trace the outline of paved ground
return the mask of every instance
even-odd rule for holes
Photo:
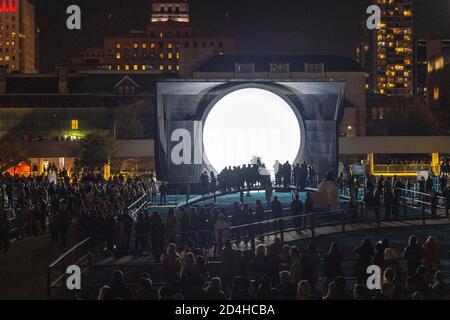
[[[37,299],[44,299],[46,291],[46,266],[62,254],[77,242],[74,231],[70,231],[67,243],[65,247],[60,244],[51,245],[49,234],[39,236],[35,239],[31,238],[20,239],[13,242],[7,254],[0,254],[0,300],[11,299],[11,300],[28,299],[32,300]]]

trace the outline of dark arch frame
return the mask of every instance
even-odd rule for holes
[[[296,157],[293,163],[301,162],[299,160],[304,159],[304,155],[306,148],[306,131],[303,119],[296,105],[278,88],[268,84],[251,82],[247,83],[241,83],[227,87],[231,83],[214,88],[209,91],[221,91],[213,100],[208,103],[201,116],[202,126],[204,128],[206,120],[210,112],[219,101],[226,96],[232,93],[243,89],[247,89],[251,88],[255,89],[259,89],[271,92],[279,97],[288,104],[296,116],[300,130],[300,146]],[[218,174],[209,161],[203,145],[203,165],[208,168],[209,171],[212,171]],[[202,139],[202,145],[203,143],[203,137]]]

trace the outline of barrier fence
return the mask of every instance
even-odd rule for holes
[[[96,239],[92,237],[89,237],[77,244],[67,251],[54,261],[47,266],[46,275],[46,291],[47,299],[51,299],[53,289],[62,289],[66,288],[66,271],[68,266],[73,265],[79,266],[84,273],[91,265],[92,261],[92,257],[97,245],[98,241],[104,241],[107,239]],[[149,194],[145,194],[128,207],[128,212],[132,218],[136,220],[138,212],[142,210],[146,207],[149,200]]]
[[[287,233],[308,231],[314,240],[318,228],[340,226],[340,231],[345,233],[349,225],[368,222],[375,223],[379,229],[383,220],[389,221],[394,220],[413,220],[422,219],[424,226],[428,219],[435,219],[439,217],[448,217],[448,205],[444,197],[437,197],[437,203],[431,203],[430,195],[407,189],[397,189],[401,194],[401,203],[395,205],[367,207],[362,200],[356,201],[356,206],[349,205],[347,196],[340,196],[345,201],[343,205],[348,207],[337,210],[324,210],[316,212],[306,212],[300,215],[292,215],[289,208],[284,208],[281,216],[266,219],[266,217],[273,214],[271,210],[265,210],[263,219],[233,226],[223,226],[222,228],[198,230],[181,230],[175,233],[169,233],[165,235],[168,240],[182,246],[190,243],[204,251],[205,257],[212,250],[213,258],[217,256],[227,239],[236,245],[244,241],[250,244],[253,251],[258,239],[278,236],[283,243]],[[105,239],[98,239],[88,238],[70,249],[54,262],[47,267],[47,295],[50,300],[52,293],[52,289],[63,288],[65,284],[65,272],[68,265],[83,263],[87,269],[90,265],[93,252],[98,243],[105,243]],[[149,195],[144,195],[129,207],[133,217],[148,205]],[[433,213],[433,207],[445,210],[445,214]],[[54,271],[62,271],[54,278]]]

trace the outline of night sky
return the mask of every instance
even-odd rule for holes
[[[271,54],[339,54],[352,57],[355,45],[363,38],[365,11],[371,0],[189,0],[192,23],[195,29],[207,32],[229,33],[238,39],[238,53]],[[144,29],[149,20],[151,9],[151,0],[34,0],[36,7],[36,17],[40,32],[40,50],[41,64],[40,68],[42,72],[53,72],[55,64],[66,63],[69,56],[87,47],[101,47],[103,35],[110,32],[125,33],[132,29]],[[419,36],[450,36],[450,0],[415,0],[416,31]],[[68,31],[65,26],[67,5],[78,4],[82,10],[82,31]]]

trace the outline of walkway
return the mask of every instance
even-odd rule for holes
[[[18,240],[12,243],[7,254],[0,254],[0,300],[20,300],[25,299],[30,300],[41,299],[45,299],[46,287],[46,269],[49,263],[58,257],[78,242],[73,227],[69,233],[67,243],[65,247],[60,244],[51,244],[50,234],[41,235],[34,239],[30,237]]]

